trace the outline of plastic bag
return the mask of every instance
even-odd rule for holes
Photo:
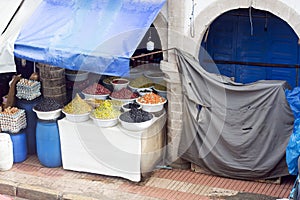
[[[300,118],[300,87],[296,87],[292,90],[286,90],[285,92],[286,98],[294,115],[295,118]]]
[[[300,195],[299,191],[300,193],[299,180],[299,175],[298,175],[295,181],[292,189],[291,190],[289,197],[289,199],[298,200],[300,200]]]
[[[292,135],[290,137],[286,150],[286,160],[289,172],[292,175],[297,175],[298,173],[298,158],[300,155],[300,118],[297,118],[294,123],[294,126]]]

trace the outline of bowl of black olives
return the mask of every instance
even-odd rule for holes
[[[135,102],[128,102],[130,103],[126,103],[122,105],[122,109],[124,112],[129,111],[133,108],[141,109],[143,107],[141,105]]]
[[[154,120],[154,116],[153,114],[148,112],[141,109],[135,108],[130,109],[132,110],[123,113],[119,116],[119,120],[122,127],[130,131],[141,131],[145,129],[146,129],[152,125]]]

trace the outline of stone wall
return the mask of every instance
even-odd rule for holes
[[[192,10],[193,6],[193,1],[179,0],[168,0],[165,6],[164,10],[167,10],[167,13],[159,15],[155,21],[154,24],[158,30],[163,48],[166,49],[179,48],[193,55],[197,58],[199,53],[201,42],[209,25],[219,16],[228,11],[235,9],[252,7],[256,9],[264,10],[276,15],[288,23],[298,36],[300,35],[300,5],[297,0],[215,0],[211,1],[201,0],[195,0],[194,10]],[[182,166],[187,164],[180,159],[178,160],[177,152],[179,141],[179,136],[182,132],[182,101],[182,91],[181,82],[176,62],[175,52],[171,50],[164,53],[164,61],[162,61],[160,66],[162,71],[165,73],[165,79],[167,83],[168,91],[167,95],[168,101],[168,109],[167,132],[168,137],[167,156],[168,163],[180,163]],[[193,13],[194,15],[194,23],[189,23]],[[191,34],[191,25],[194,29],[194,35]]]

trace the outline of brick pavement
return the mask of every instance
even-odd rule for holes
[[[29,199],[83,199],[87,200],[89,199],[138,200],[142,199],[149,200],[172,200],[176,199],[181,200],[197,199],[201,200],[212,199],[224,199],[227,197],[236,195],[239,193],[249,193],[269,196],[279,198],[287,198],[293,185],[294,177],[284,177],[281,184],[267,183],[251,181],[246,181],[224,178],[202,174],[187,170],[171,169],[173,170],[162,169],[156,170],[148,177],[139,183],[136,183],[120,178],[80,172],[68,171],[61,168],[48,168],[41,166],[36,156],[30,156],[25,162],[14,164],[13,168],[8,171],[0,172],[0,194]]]

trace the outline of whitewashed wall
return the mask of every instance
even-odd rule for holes
[[[169,47],[179,47],[191,53],[197,57],[201,41],[206,30],[215,19],[222,14],[230,10],[241,8],[248,8],[251,6],[256,9],[268,11],[287,22],[299,37],[300,35],[300,5],[299,0],[209,0],[211,1],[203,0],[195,0],[194,13],[194,19],[195,36],[191,38],[190,31],[190,17],[191,17],[193,1],[191,0],[169,0],[168,3],[169,39]]]

